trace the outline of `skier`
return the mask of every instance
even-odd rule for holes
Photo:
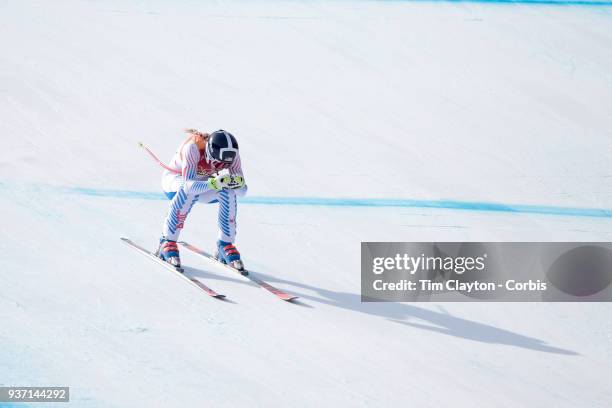
[[[210,134],[191,129],[187,129],[189,136],[179,147],[162,176],[162,189],[170,200],[169,210],[163,225],[162,235],[156,255],[177,268],[181,266],[177,240],[189,213],[197,201],[219,204],[218,215],[219,234],[217,244],[217,259],[239,270],[244,270],[239,251],[234,245],[236,230],[237,196],[245,196],[247,189],[242,172],[238,144],[234,136],[225,130],[218,130]]]

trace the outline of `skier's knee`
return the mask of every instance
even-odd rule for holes
[[[197,188],[195,188],[193,184],[186,184],[183,189],[186,195],[190,198],[198,197],[200,194],[200,193]]]
[[[238,189],[234,190],[231,190],[235,192],[236,197],[242,197],[246,195],[248,188],[245,184],[244,186]]]

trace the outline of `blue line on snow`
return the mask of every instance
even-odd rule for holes
[[[241,204],[268,205],[303,206],[359,207],[389,207],[412,208],[431,208],[476,211],[511,213],[524,213],[581,217],[589,217],[612,218],[612,210],[592,208],[578,208],[536,205],[510,204],[487,202],[479,202],[448,200],[385,199],[371,198],[327,198],[305,197],[266,197],[248,196],[239,199]],[[168,200],[162,193],[119,190],[107,190],[75,187],[73,188],[62,188],[61,192],[81,195],[118,198],[153,200]]]

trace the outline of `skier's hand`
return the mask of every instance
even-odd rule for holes
[[[233,175],[232,177],[231,175],[231,180],[228,184],[227,187],[230,189],[238,189],[244,187],[245,185],[244,177],[241,175]]]
[[[226,187],[228,187],[228,185],[231,181],[231,176],[224,174],[226,175],[219,175],[212,177],[210,177],[207,181],[208,188],[217,191],[219,191]]]

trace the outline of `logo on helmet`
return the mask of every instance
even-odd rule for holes
[[[230,163],[234,161],[238,153],[238,144],[233,135],[226,131],[222,130],[219,130],[212,133],[208,138],[206,152],[209,162],[213,160],[221,162]]]

